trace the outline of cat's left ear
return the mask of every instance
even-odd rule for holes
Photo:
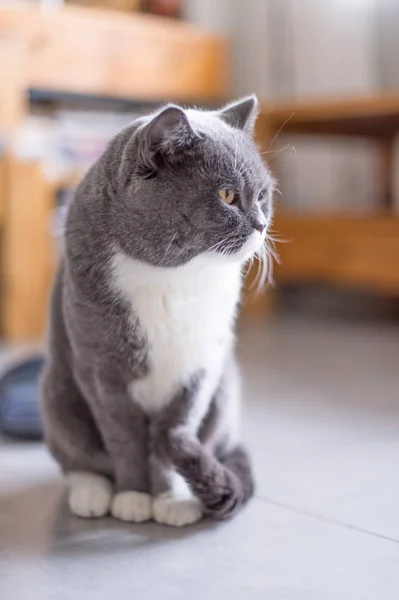
[[[169,105],[156,115],[149,123],[145,125],[140,134],[141,157],[144,163],[149,164],[153,164],[157,154],[170,158],[178,154],[186,148],[190,146],[197,137],[189,122],[184,110],[177,106],[173,105]]]
[[[251,95],[228,105],[219,111],[219,116],[232,127],[240,129],[250,134],[252,134],[259,108],[259,104],[256,95]]]

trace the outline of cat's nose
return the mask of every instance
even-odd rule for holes
[[[258,232],[262,234],[264,231],[266,227],[266,224],[258,222],[256,223],[254,223],[254,230],[255,228]]]

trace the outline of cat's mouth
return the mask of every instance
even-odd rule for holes
[[[265,241],[266,234],[265,230],[261,233],[255,229],[250,236],[244,240],[241,238],[233,242],[231,242],[224,247],[219,248],[218,253],[220,257],[225,259],[229,262],[245,262],[253,257],[255,253],[260,250]]]
[[[252,258],[255,253],[260,250],[265,240],[265,236],[266,234],[265,230],[261,233],[255,230],[246,241],[238,251],[233,255],[236,260],[243,262]]]

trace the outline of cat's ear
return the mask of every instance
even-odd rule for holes
[[[259,104],[256,95],[251,95],[228,105],[219,111],[219,116],[227,123],[231,126],[242,130],[248,133],[252,133],[254,128],[255,123],[258,112],[258,108]]]
[[[192,128],[184,111],[179,106],[169,105],[160,112],[147,124],[143,128],[140,133],[141,158],[145,164],[153,164],[157,154],[172,157],[191,145],[194,140],[197,136]]]

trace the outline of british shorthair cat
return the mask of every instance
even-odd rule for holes
[[[43,379],[43,411],[47,444],[68,479],[70,510],[81,517],[100,517],[109,513],[125,521],[141,522],[152,519],[160,523],[179,526],[197,522],[205,513],[219,519],[229,518],[251,497],[254,487],[249,460],[239,438],[240,381],[234,354],[234,327],[241,290],[243,264],[263,249],[272,215],[272,179],[251,138],[258,108],[253,95],[217,111],[202,111],[169,105],[148,116],[140,117],[115,137],[81,182],[68,210],[64,254],[61,260],[52,295],[48,357]]]

